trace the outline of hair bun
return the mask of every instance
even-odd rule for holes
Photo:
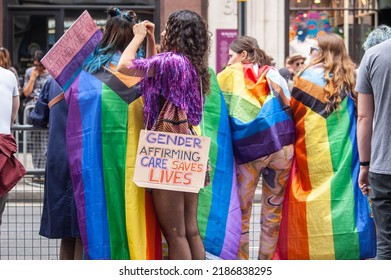
[[[121,13],[119,9],[116,7],[112,6],[107,9],[107,14],[112,17],[117,16]]]
[[[126,13],[129,17],[133,19],[136,18],[137,15],[136,14],[133,10],[129,10],[127,11],[126,12]]]

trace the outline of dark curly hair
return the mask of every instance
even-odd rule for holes
[[[165,51],[174,51],[182,54],[186,56],[195,68],[201,79],[202,85],[202,92],[204,95],[209,93],[210,89],[210,75],[208,65],[208,56],[210,52],[210,46],[211,36],[206,22],[195,12],[188,10],[180,10],[171,14],[168,19],[165,30],[166,31],[163,39],[162,48]]]

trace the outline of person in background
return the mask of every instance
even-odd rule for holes
[[[238,259],[249,259],[249,237],[251,213],[255,192],[261,176],[262,178],[262,193],[259,249],[258,259],[269,260],[273,257],[278,239],[281,216],[282,204],[293,157],[293,145],[295,133],[291,110],[289,106],[290,93],[286,81],[271,64],[270,57],[259,47],[255,38],[248,36],[243,36],[234,40],[229,47],[229,57],[228,66],[216,76],[228,108],[232,133],[233,145],[237,166],[239,199],[242,215],[242,233],[238,255]]]
[[[66,124],[68,113],[68,106],[64,99],[64,93],[53,78],[50,76],[41,91],[34,109],[30,114],[30,119],[33,126],[43,128],[49,128],[47,154],[47,159],[45,171],[44,200],[40,228],[40,235],[51,239],[61,239],[59,257],[60,260],[78,260],[82,259],[82,246],[77,218],[77,212],[74,197],[66,150]]]
[[[33,62],[33,66],[27,69],[25,75],[23,90],[24,96],[30,99],[26,104],[24,115],[27,119],[29,123],[30,121],[28,118],[30,111],[27,111],[28,107],[34,107],[38,99],[40,93],[44,85],[50,76],[49,72],[45,68],[40,61],[43,58],[44,54],[42,51],[38,50],[34,53]],[[46,164],[46,154],[48,134],[47,130],[40,131],[31,131],[30,135],[33,166],[34,169],[44,169]],[[33,180],[39,183],[43,183],[43,178],[36,176]],[[23,140],[28,142],[28,139]]]
[[[45,68],[42,64],[40,60],[44,57],[44,53],[40,50],[36,50],[34,54],[33,59],[33,66],[28,68],[27,69],[25,75],[23,90],[23,94],[27,97],[31,97],[33,102],[31,103],[35,104],[39,96],[41,90],[46,82],[50,76],[49,72]]]
[[[391,153],[389,148],[391,143],[390,134],[391,121],[389,110],[391,103],[390,95],[391,91],[391,58],[389,54],[391,47],[390,32],[390,28],[386,26],[378,26],[380,27],[371,32],[363,46],[366,51],[362,59],[358,70],[357,83],[355,89],[358,94],[358,115],[357,132],[360,166],[358,183],[363,194],[370,197],[372,204],[372,211],[376,227],[377,242],[376,249],[377,250],[376,259],[383,260],[391,260],[391,254]]]
[[[14,154],[17,150],[17,145],[14,137],[11,131],[11,126],[15,121],[19,106],[19,93],[17,80],[13,72],[1,66],[0,67],[0,98],[1,102],[0,119],[0,224],[1,226],[3,213],[7,199],[8,193],[24,175],[26,171],[21,163],[15,158]]]
[[[210,75],[207,63],[210,45],[210,38],[206,23],[197,13],[187,10],[180,10],[170,14],[163,34],[162,53],[145,60],[139,60],[135,59],[137,49],[147,36],[148,49],[156,50],[155,41],[153,37],[154,25],[146,20],[134,26],[135,36],[122,55],[117,68],[119,72],[132,76],[142,75],[143,78],[140,83],[140,90],[145,101],[144,114],[147,129],[184,134],[195,134],[194,127],[200,123],[202,118],[204,97],[210,91]],[[200,260],[205,259],[206,254],[199,230],[197,220],[198,193],[152,189],[153,202],[161,228],[168,245],[168,257],[172,260]],[[180,122],[164,123],[163,115],[179,117]]]
[[[391,38],[391,27],[383,24],[378,26],[373,30],[372,30],[366,39],[362,46],[363,50],[366,51],[370,48],[382,42]]]
[[[2,67],[6,69],[8,69],[13,72],[16,78],[17,78],[18,88],[19,96],[21,93],[21,88],[19,80],[19,76],[16,69],[12,66],[11,57],[9,52],[8,49],[4,48],[5,47],[0,47],[0,67]]]
[[[356,110],[353,97],[355,82],[355,65],[349,56],[343,39],[337,34],[328,34],[317,37],[319,56],[310,62],[295,78],[291,99],[291,103],[296,129],[295,149],[292,167],[283,205],[280,233],[275,259],[366,259],[375,257],[375,229],[373,220],[370,216],[368,201],[361,193],[357,182],[359,166],[356,132]]]
[[[293,80],[293,77],[300,72],[301,69],[303,69],[305,64],[306,58],[300,54],[292,54],[294,55],[290,56],[287,62],[287,63],[290,67],[291,75],[291,80]]]

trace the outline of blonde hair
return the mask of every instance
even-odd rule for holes
[[[353,94],[352,98],[356,100],[354,89],[356,76],[355,75],[356,64],[351,60],[343,40],[339,35],[330,33],[323,35],[317,38],[319,50],[319,57],[315,59],[307,66],[304,69],[299,75],[301,75],[304,70],[318,63],[322,63],[325,70],[324,77],[326,84],[324,88],[326,93],[325,100],[327,102],[326,111],[330,112],[333,109],[337,109],[342,101],[342,94],[345,90],[347,94]]]

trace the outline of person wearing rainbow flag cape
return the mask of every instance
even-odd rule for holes
[[[292,91],[291,104],[296,130],[295,152],[290,176],[285,196],[278,245],[274,259],[362,259],[373,258],[376,253],[376,242],[374,222],[371,217],[367,199],[361,192],[358,185],[359,161],[356,131],[357,124],[354,92],[355,80],[355,66],[347,52],[343,39],[335,34],[326,34],[317,38],[319,51],[318,57],[314,59],[295,77]]]
[[[65,92],[64,96],[69,106],[66,133],[68,157],[76,203],[85,259],[162,259],[162,234],[155,212],[151,192],[134,184],[133,179],[139,134],[149,119],[144,117],[144,109],[157,104],[149,102],[149,95],[138,89],[146,85],[140,82],[140,77],[124,75],[116,70],[121,55],[134,37],[133,28],[136,24],[134,11],[121,11],[117,8],[111,6],[107,11],[108,15],[104,35],[99,29],[85,10],[73,26],[71,35],[63,36],[56,45],[56,49],[43,59],[59,85]],[[192,211],[192,226],[198,227],[202,246],[197,246],[202,252],[202,258],[215,259],[235,259],[239,245],[240,233],[240,215],[235,168],[227,110],[222,94],[213,71],[205,64],[208,52],[205,48],[202,66],[206,72],[202,73],[203,88],[211,94],[203,96],[196,111],[204,113],[199,126],[193,129],[211,139],[210,158],[210,185],[200,191],[198,203],[191,203]],[[193,67],[185,62],[180,70],[174,64],[184,62],[183,59],[168,59],[174,56],[172,52],[163,53],[161,57],[154,57],[156,50],[153,32],[148,32],[147,39],[146,57],[152,59],[136,59],[140,64],[156,61],[162,58],[168,58],[164,66],[176,73],[191,74]],[[68,39],[76,34],[81,36],[78,43],[83,45],[58,68],[49,67],[58,61],[58,49],[64,48],[69,43]],[[179,94],[188,93],[190,81],[198,89],[199,81],[196,74],[197,83],[192,79],[180,79],[183,83]],[[87,33],[82,35],[78,34],[79,26],[84,24],[88,26]],[[144,50],[136,47],[136,58],[142,58]],[[172,85],[169,75],[162,75],[166,85]],[[183,13],[193,19],[195,14],[188,11],[180,11],[178,16]],[[196,22],[205,24],[198,15]],[[186,101],[200,101],[201,94],[197,95],[198,99]],[[149,30],[154,26],[150,23]],[[198,25],[192,27],[198,30]]]
[[[260,49],[254,37],[243,36],[234,40],[229,47],[229,54],[230,58],[227,67],[217,75],[219,85],[223,93],[228,108],[233,138],[233,145],[237,166],[240,205],[242,214],[242,232],[237,259],[249,259],[249,235],[252,206],[255,193],[261,174],[262,179],[261,229],[258,259],[271,259],[274,254],[278,238],[283,198],[291,166],[295,133],[289,101],[290,95],[287,82],[271,64],[270,58],[264,51]]]
[[[236,188],[236,178],[229,126],[224,102],[214,74],[207,66],[210,40],[206,22],[195,12],[187,10],[179,10],[170,15],[162,35],[163,41],[163,52],[146,59],[135,59],[136,50],[147,37],[147,50],[156,50],[154,41],[150,39],[154,31],[154,25],[147,21],[141,22],[134,27],[135,37],[124,52],[118,65],[118,71],[130,76],[143,76],[139,86],[145,102],[144,109],[145,128],[184,134],[192,133],[211,135],[212,140],[211,165],[217,169],[211,175],[212,186],[207,186],[198,193],[155,189],[151,189],[155,208],[163,234],[168,243],[168,259],[206,259],[206,251],[215,257],[225,259],[235,259],[239,244],[240,214]],[[163,127],[156,126],[162,114],[166,123]],[[206,107],[207,115],[215,124],[208,120],[203,121],[204,106]],[[207,105],[204,100],[210,96]],[[178,116],[179,121],[171,116]],[[194,39],[189,42],[189,36]]]
[[[143,100],[138,88],[139,78],[125,76],[115,70],[121,54],[134,37],[132,29],[135,24],[135,13],[131,11],[121,11],[114,6],[107,9],[108,16],[103,36],[92,54],[83,65],[83,69],[78,74],[65,92],[65,98],[69,106],[66,135],[69,166],[71,174],[85,259],[124,259],[145,260],[162,258],[160,226],[157,221],[150,193],[143,188],[138,188],[133,182],[133,177],[139,134],[144,125],[143,112]]]

